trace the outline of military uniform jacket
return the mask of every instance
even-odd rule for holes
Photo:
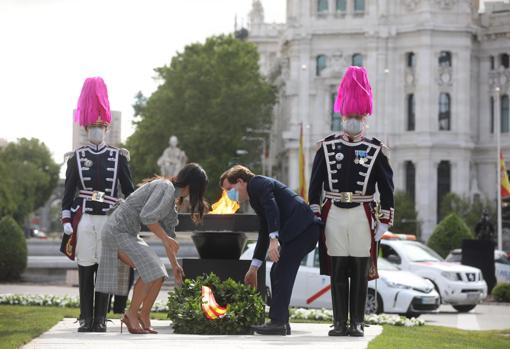
[[[119,184],[125,197],[134,191],[128,160],[129,153],[124,149],[115,148],[102,143],[99,145],[89,144],[74,151],[67,162],[64,196],[62,202],[62,223],[71,222],[71,215],[80,209],[83,214],[105,215],[117,200],[119,196]]]
[[[380,196],[380,212],[377,219],[382,223],[392,225],[394,216],[393,179],[393,173],[388,160],[389,149],[376,138],[359,137],[354,139],[349,138],[345,133],[331,135],[322,140],[314,159],[309,190],[309,201],[313,212],[320,215],[323,195],[325,199],[330,199],[333,204],[342,208],[350,208],[358,206],[362,202],[372,202],[377,186]],[[352,200],[345,199],[352,196]]]

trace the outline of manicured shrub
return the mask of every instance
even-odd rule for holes
[[[453,213],[447,216],[439,223],[430,237],[427,244],[431,248],[444,258],[446,257],[451,250],[462,247],[462,241],[465,239],[473,239],[474,237],[470,229],[460,217],[457,214]]]
[[[21,228],[11,216],[4,216],[0,221],[0,281],[7,281],[16,280],[20,278],[27,265],[27,250],[25,237]]]

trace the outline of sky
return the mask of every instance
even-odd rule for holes
[[[61,0],[0,0],[0,137],[12,142],[22,137],[39,139],[47,145],[57,163],[62,163],[64,154],[72,149],[72,113],[76,105],[83,82],[88,76],[102,76],[107,84],[111,109],[122,111],[122,141],[134,131],[132,124],[134,95],[140,90],[148,97],[158,86],[153,69],[170,63],[172,57],[189,43],[202,42],[211,35],[233,32],[236,14],[239,24],[247,22],[252,0]],[[285,0],[263,0],[267,22],[283,22],[285,18]]]
[[[47,145],[57,163],[62,163],[64,154],[72,149],[72,112],[76,105],[83,81],[89,76],[102,76],[108,85],[111,109],[122,111],[122,138],[123,142],[134,130],[132,125],[134,96],[139,91],[148,96],[158,87],[153,69],[170,63],[172,57],[189,43],[202,42],[210,35],[233,32],[236,15],[240,24],[246,24],[252,0],[30,0],[0,0],[0,137],[12,142],[22,137],[39,139]],[[262,0],[267,22],[285,22],[285,0]]]

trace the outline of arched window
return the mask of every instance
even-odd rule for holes
[[[415,101],[414,94],[408,94],[407,97],[407,128],[406,126],[407,131],[414,131],[415,129]]]
[[[509,54],[505,53],[501,54],[500,55],[500,64],[503,68],[507,69],[510,68],[510,59]]]
[[[449,94],[447,93],[441,93],[439,97],[439,113],[438,117],[439,121],[439,130],[450,130],[451,128],[451,99]]]
[[[324,55],[318,55],[316,58],[316,76],[320,76],[321,72],[326,68],[326,56]]]
[[[510,128],[510,121],[509,117],[510,105],[509,96],[505,94],[501,96],[501,119],[500,123],[501,129],[501,133],[508,133]]]
[[[317,5],[317,12],[319,13],[323,13],[328,11],[328,0],[318,0]]]
[[[352,57],[352,65],[355,66],[359,66],[359,67],[363,66],[363,58],[361,54],[357,53],[354,53]]]
[[[407,52],[406,55],[406,66],[409,68],[415,68],[416,64],[416,56],[414,52]]]
[[[341,131],[342,127],[341,119],[341,115],[339,113],[335,113],[334,110],[334,105],[336,100],[337,94],[336,92],[335,92],[331,94],[330,112],[331,118],[331,131]]]
[[[354,3],[354,11],[357,12],[361,12],[365,11],[365,1],[363,0],[355,0]]]
[[[415,166],[412,161],[406,161],[405,164],[405,188],[406,192],[413,201],[414,203],[415,199]]]
[[[444,66],[451,67],[452,65],[452,56],[450,51],[441,51],[438,60],[439,66]]]
[[[345,12],[347,8],[347,0],[336,0],[336,11],[339,12]]]
[[[495,120],[494,118],[495,106],[495,102],[494,97],[491,96],[490,99],[490,133],[494,133],[494,124]]]
[[[437,220],[438,222],[442,219],[440,210],[442,201],[445,196],[451,191],[451,167],[449,161],[441,161],[438,166],[437,171]]]

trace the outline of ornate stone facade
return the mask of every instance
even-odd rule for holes
[[[332,108],[337,86],[346,67],[354,63],[366,66],[374,91],[374,115],[370,118],[368,135],[378,137],[390,146],[397,190],[413,191],[424,238],[428,237],[437,223],[438,198],[450,191],[465,196],[481,195],[493,201],[496,194],[496,162],[495,139],[492,127],[491,98],[495,96],[494,87],[499,85],[501,95],[510,94],[510,69],[505,66],[505,54],[510,54],[510,4],[488,2],[484,13],[478,13],[478,0],[347,0],[345,9],[341,1],[328,0],[326,8],[315,0],[287,0],[287,20],[285,24],[264,23],[262,7],[259,0],[254,0],[248,39],[259,47],[261,71],[279,85],[279,102],[275,108],[271,152],[276,174],[293,188],[298,188],[298,140],[300,123],[304,124],[307,172],[311,167],[316,142],[339,127],[338,115],[333,114]],[[506,132],[501,136],[503,153],[510,159],[510,133]],[[414,177],[410,175],[409,166],[414,170]]]

